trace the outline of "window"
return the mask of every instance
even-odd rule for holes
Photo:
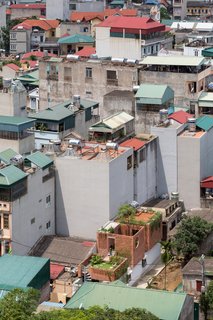
[[[196,291],[201,292],[202,286],[202,281],[198,280],[196,280]]]
[[[51,196],[49,195],[47,196],[46,197],[46,207],[49,207],[51,204]]]
[[[10,46],[10,50],[13,51],[15,51],[17,47],[17,45],[15,44],[11,44]]]
[[[116,85],[118,85],[117,72],[114,70],[107,70],[107,84]]]
[[[76,4],[69,4],[69,10],[71,11],[72,10],[76,10]]]
[[[144,147],[141,151],[140,149],[139,156],[139,162],[141,162],[145,160],[146,156],[146,150]]]
[[[3,217],[3,223],[4,229],[9,229],[9,215],[8,214],[4,214]]]
[[[64,70],[64,80],[67,81],[71,81],[72,79],[72,69],[67,67],[65,67]]]
[[[52,37],[55,37],[55,31],[52,31],[51,34]]]
[[[86,67],[86,78],[92,78],[92,68]]]
[[[34,224],[35,222],[35,217],[31,219],[31,224]]]
[[[16,40],[16,32],[15,34],[14,32],[10,34],[10,39]]]
[[[46,224],[46,229],[49,229],[51,225],[51,222],[49,220]]]
[[[129,156],[127,159],[127,170],[131,169],[132,167],[132,156]]]

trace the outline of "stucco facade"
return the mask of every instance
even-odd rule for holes
[[[67,236],[76,236],[91,239],[96,239],[96,230],[107,221],[116,216],[118,208],[124,203],[130,203],[133,199],[133,168],[127,169],[127,158],[132,156],[133,153],[131,149],[122,148],[125,151],[114,159],[107,160],[107,154],[99,154],[100,159],[94,159],[90,160],[73,158],[68,156],[62,157],[62,156],[55,158],[56,172],[56,216],[57,234]]]

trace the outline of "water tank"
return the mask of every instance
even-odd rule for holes
[[[10,88],[12,83],[12,79],[8,78],[3,78],[3,88]]]
[[[111,61],[113,62],[117,62],[121,63],[125,62],[125,59],[123,58],[112,58]]]
[[[106,149],[109,149],[118,150],[118,144],[114,142],[107,142],[106,145]]]
[[[81,140],[79,139],[70,139],[69,141],[69,145],[75,146],[79,146],[80,148],[81,144]]]
[[[66,60],[79,60],[79,56],[77,55],[72,54],[68,54],[66,58],[68,59]]]
[[[168,118],[168,110],[166,109],[162,109],[159,111],[160,117],[160,122],[163,122],[167,120]]]
[[[15,164],[19,164],[23,163],[23,157],[20,155],[19,154],[15,155],[12,159],[11,157],[10,162]]]
[[[179,192],[171,192],[171,200],[174,200],[179,201]]]
[[[188,128],[189,132],[195,132],[196,130],[196,119],[194,118],[189,118],[188,121]]]
[[[81,99],[80,100],[80,95],[74,95],[73,98],[73,104],[78,107],[80,107],[80,103]]]

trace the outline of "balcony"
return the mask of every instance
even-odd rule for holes
[[[118,86],[118,79],[107,79],[107,85],[114,86]]]
[[[10,230],[8,229],[0,229],[0,239],[11,239],[10,232]]]

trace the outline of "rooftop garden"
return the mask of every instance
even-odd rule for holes
[[[101,256],[97,255],[93,255],[90,261],[92,267],[96,268],[101,269],[107,270],[114,269],[118,266],[120,265],[120,263],[124,261],[124,258],[119,256],[111,256],[110,255],[109,260],[105,261]]]
[[[151,228],[151,230],[157,229],[160,225],[161,221],[161,213],[153,211],[154,210],[149,209],[148,212],[139,211],[139,210],[135,208],[128,204],[124,204],[119,208],[118,213],[118,218],[115,220],[123,224],[130,224],[142,226],[149,224]]]

